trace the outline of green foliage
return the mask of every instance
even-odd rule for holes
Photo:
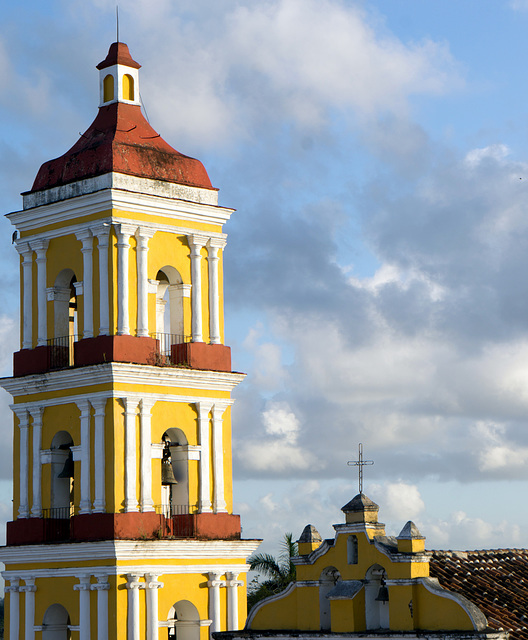
[[[298,552],[297,543],[293,541],[292,533],[286,533],[281,544],[282,551],[277,559],[270,554],[255,554],[248,559],[250,565],[250,569],[263,575],[267,579],[261,582],[259,576],[252,579],[248,586],[248,612],[259,601],[269,596],[277,594],[284,590],[296,577],[296,568],[291,559],[298,556]]]

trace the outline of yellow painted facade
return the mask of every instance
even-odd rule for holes
[[[346,634],[363,634],[372,631],[386,635],[417,632],[472,632],[485,629],[485,618],[476,607],[460,596],[442,588],[437,581],[429,577],[429,557],[425,550],[424,540],[413,523],[408,522],[397,538],[385,536],[384,524],[378,522],[378,507],[361,493],[343,508],[346,515],[346,524],[334,525],[336,532],[334,540],[323,541],[311,524],[306,527],[298,543],[300,556],[293,559],[296,566],[296,580],[279,595],[270,597],[257,604],[250,613],[246,629],[256,636],[262,631],[291,634],[295,633],[324,632]]]
[[[240,539],[240,518],[232,513],[231,392],[244,376],[231,371],[229,350],[224,344],[223,295],[223,225],[233,211],[216,205],[217,193],[212,187],[193,186],[193,177],[167,184],[148,174],[127,176],[113,173],[24,194],[24,210],[7,215],[20,234],[16,245],[20,255],[21,350],[15,354],[14,376],[1,383],[14,396],[13,516],[0,557],[5,564],[6,594],[6,638],[12,640],[65,639],[75,632],[81,640],[153,640],[176,637],[182,640],[208,640],[213,632],[239,628],[246,620],[246,560],[260,542]],[[126,45],[115,43],[101,66],[101,109],[111,109],[114,102],[138,103],[138,65],[130,58]],[[113,94],[121,87],[122,99]],[[129,117],[142,118],[136,110]]]

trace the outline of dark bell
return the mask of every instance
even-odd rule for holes
[[[165,459],[162,463],[162,485],[174,485],[178,483],[174,475],[172,465],[170,461],[165,461]]]
[[[383,581],[382,579],[380,588],[377,596],[374,600],[381,602],[388,602],[389,600],[389,592],[384,580]]]
[[[73,454],[70,448],[69,454],[65,462],[62,470],[57,477],[60,478],[74,478],[74,467]]]

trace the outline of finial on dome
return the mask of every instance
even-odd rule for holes
[[[317,530],[313,525],[309,524],[305,526],[305,527],[298,541],[297,540],[299,555],[307,555],[320,546],[322,542],[321,536]]]
[[[397,538],[398,550],[403,553],[416,553],[423,552],[425,548],[425,538],[420,532],[416,526],[412,521],[408,521],[404,526]]]
[[[118,41],[111,44],[106,58],[96,66],[100,73],[100,107],[117,102],[139,105],[139,70],[142,66],[132,58],[127,45]]]
[[[379,506],[375,503],[363,493],[359,493],[349,502],[340,509],[345,513],[347,524],[364,522],[362,523],[377,523],[378,519]]]

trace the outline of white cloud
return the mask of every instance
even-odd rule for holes
[[[379,503],[383,510],[383,517],[390,520],[403,521],[404,524],[407,520],[414,519],[425,510],[425,504],[421,497],[420,492],[417,486],[401,482],[395,483],[388,483],[383,485],[373,484],[369,486],[369,496]]]

